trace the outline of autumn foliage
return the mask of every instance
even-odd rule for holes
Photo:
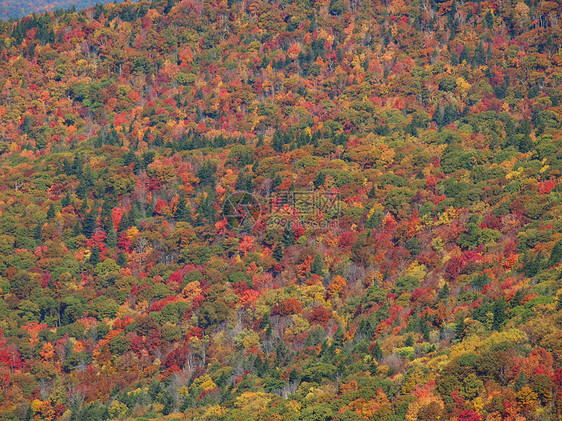
[[[561,9],[556,2],[362,2],[342,0],[318,3],[160,0],[101,5],[80,11],[52,12],[0,23],[0,419],[103,420],[107,419],[344,420],[558,420],[562,415],[562,301],[562,206]]]

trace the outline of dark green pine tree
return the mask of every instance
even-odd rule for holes
[[[200,180],[201,184],[214,184],[214,175],[216,171],[217,167],[216,163],[210,160],[206,160],[202,165],[201,168],[197,171],[196,175]]]
[[[412,334],[408,335],[405,341],[404,345],[407,347],[413,347],[414,345],[414,339],[412,335],[410,335]]]
[[[187,222],[191,225],[194,225],[194,218],[191,206],[187,206],[185,213],[185,222]]]
[[[111,248],[115,248],[117,245],[117,235],[114,228],[113,224],[111,220],[107,221],[107,230],[106,228],[107,235],[106,242],[108,247]]]
[[[162,136],[159,135],[161,134],[157,134],[153,142],[153,146],[157,146],[160,147],[164,144]]]
[[[267,374],[268,369],[267,362],[263,360],[262,359],[261,355],[257,355],[254,361],[254,365],[256,370],[256,374],[260,377],[263,378],[264,375]]]
[[[175,219],[178,221],[186,221],[188,216],[187,213],[187,204],[185,194],[184,192],[180,192],[178,203],[176,208]]]
[[[116,204],[112,196],[107,196],[102,205],[100,216],[104,224],[106,224],[108,220],[110,220],[112,216],[112,210],[115,206]]]
[[[55,208],[53,203],[51,203],[47,213],[47,219],[50,221],[54,219],[56,212]]]
[[[548,267],[554,266],[562,261],[562,240],[561,238],[554,246],[551,252],[548,262]]]
[[[164,10],[164,14],[168,14],[176,3],[176,1],[174,0],[167,0],[167,2],[166,6]]]
[[[443,287],[440,290],[438,294],[438,300],[443,300],[449,297],[450,293],[450,289],[447,283],[445,283]]]
[[[140,206],[138,202],[134,202],[132,206],[128,215],[129,221],[129,227],[137,224],[137,222],[141,215],[141,211]]]
[[[98,247],[94,247],[91,251],[91,254],[88,263],[92,265],[92,266],[96,266],[100,261],[100,251]]]
[[[53,29],[50,29],[47,34],[46,40],[45,44],[51,44],[55,43],[56,39],[56,35]]]
[[[104,8],[102,4],[96,4],[94,8],[94,17],[93,15],[94,20],[98,20],[101,15],[104,11]]]
[[[78,155],[74,155],[74,158],[70,168],[70,173],[79,177],[83,175],[83,164]]]
[[[168,415],[173,412],[173,411],[175,407],[175,400],[170,393],[166,393],[165,395],[164,402],[164,406],[162,409],[162,414],[164,415]]]
[[[280,133],[276,131],[274,134],[272,141],[272,147],[275,151],[279,153],[283,151],[283,147],[285,143],[285,141],[284,136]]]
[[[326,175],[324,172],[320,171],[315,176],[313,181],[315,188],[318,188],[323,185],[326,179]]]
[[[78,198],[83,200],[86,199],[88,191],[88,190],[83,180],[80,180],[80,182],[76,190],[76,194]]]
[[[528,384],[528,379],[523,369],[519,373],[514,384],[514,387],[515,391],[519,391],[525,386]]]
[[[38,241],[41,241],[42,237],[42,228],[43,224],[41,223],[40,223],[36,225],[34,232],[34,239]]]
[[[342,328],[341,325],[338,325],[338,327],[334,335],[332,345],[339,348],[343,346],[344,333]]]
[[[203,224],[203,218],[209,223],[215,220],[215,217],[217,212],[214,206],[215,196],[214,192],[212,189],[204,199],[200,201],[197,207],[197,212],[200,216],[197,221],[199,224]]]
[[[382,360],[383,356],[383,352],[380,347],[378,343],[379,342],[375,342],[371,354],[374,359],[378,362],[379,362]]]
[[[83,234],[83,230],[80,221],[77,221],[73,229],[73,237],[76,237]]]
[[[273,330],[272,325],[273,324],[269,323],[266,328],[265,334],[267,338],[270,338],[272,336]]]
[[[23,133],[30,134],[30,132],[32,125],[32,120],[28,115],[24,115],[24,120],[21,126],[21,129]],[[22,89],[26,89],[23,87],[22,85]],[[26,79],[22,80],[25,81],[25,80]]]
[[[492,330],[499,330],[507,318],[507,311],[509,307],[508,302],[502,297],[496,300],[493,304],[493,313]]]
[[[428,324],[424,318],[420,318],[419,320],[420,324],[420,332],[425,341],[429,342],[430,338],[430,330]]]
[[[63,197],[61,201],[61,205],[63,209],[64,208],[71,205],[72,204],[72,200],[69,193],[66,193]]]
[[[273,251],[273,256],[275,260],[279,262],[283,257],[284,252],[283,251],[283,247],[279,244],[277,244]]]
[[[89,238],[93,233],[96,227],[97,216],[97,212],[93,207],[91,210],[84,215],[84,218],[82,224],[82,232],[85,236]]]
[[[130,215],[128,214],[123,214],[119,223],[119,227],[118,228],[119,232],[123,232],[130,228],[133,224],[130,223]]]
[[[44,134],[38,134],[35,140],[35,150],[42,150],[46,148],[47,143],[46,138]]]
[[[263,329],[267,327],[271,322],[270,313],[268,312],[264,314],[264,315],[260,321],[260,326],[259,324],[260,329]]]
[[[113,124],[110,126],[110,130],[106,134],[104,143],[108,145],[115,146],[119,145],[119,138],[118,134],[114,125]]]
[[[289,223],[284,231],[283,235],[282,242],[285,247],[287,247],[291,246],[295,244],[295,239],[293,231],[290,227]]]
[[[94,188],[94,177],[91,170],[89,166],[85,166],[82,171],[80,179],[80,183],[78,187],[76,192],[77,196],[81,199],[85,199],[90,191]]]
[[[311,267],[311,271],[312,273],[317,275],[322,276],[324,275],[324,261],[321,255],[317,253]]]
[[[138,163],[138,161],[136,155],[133,151],[129,151],[123,155],[123,162],[124,166],[128,166],[133,163]]]
[[[117,263],[120,267],[124,267],[127,263],[127,259],[124,253],[120,252],[117,257]]]
[[[455,338],[459,340],[463,339],[465,335],[465,327],[466,329],[465,319],[463,315],[461,315],[458,319],[456,323],[455,330]]]
[[[523,261],[528,260],[524,264],[523,268],[525,275],[529,277],[533,277],[539,272],[541,264],[541,254],[539,253],[535,256],[533,258],[532,254],[529,258],[526,254],[528,253],[526,253],[523,258],[525,260]]]
[[[512,298],[510,301],[510,307],[513,308],[519,306],[521,302],[524,298],[526,294],[526,290],[525,292],[524,289],[521,289],[516,292],[516,293]]]
[[[244,171],[240,171],[237,177],[235,186],[236,190],[244,190],[246,185],[246,177],[247,177]]]
[[[376,197],[376,188],[374,184],[373,184],[368,194],[368,198],[371,199],[377,198]]]
[[[365,228],[373,229],[377,229],[380,227],[383,220],[384,216],[383,212],[379,210],[375,210],[372,215],[368,218],[365,224]]]

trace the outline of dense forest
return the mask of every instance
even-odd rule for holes
[[[552,1],[321,0],[313,1],[166,0],[100,5],[81,11],[51,12],[0,23],[0,420],[200,419],[205,420],[558,420],[562,415],[562,109],[562,5]]]

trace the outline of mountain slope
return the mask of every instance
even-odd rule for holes
[[[161,1],[99,6],[80,12],[44,14],[0,25],[0,366],[2,419],[140,419],[184,416],[188,419],[459,419],[558,419],[561,410],[560,313],[562,234],[560,173],[562,166],[560,88],[561,72],[559,4],[504,2],[362,3],[341,1],[307,3]]]

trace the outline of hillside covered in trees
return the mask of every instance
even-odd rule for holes
[[[80,12],[46,13],[0,24],[0,420],[200,419],[205,420],[558,420],[562,414],[562,105],[561,5],[552,1],[347,1],[163,1],[100,5]]]

